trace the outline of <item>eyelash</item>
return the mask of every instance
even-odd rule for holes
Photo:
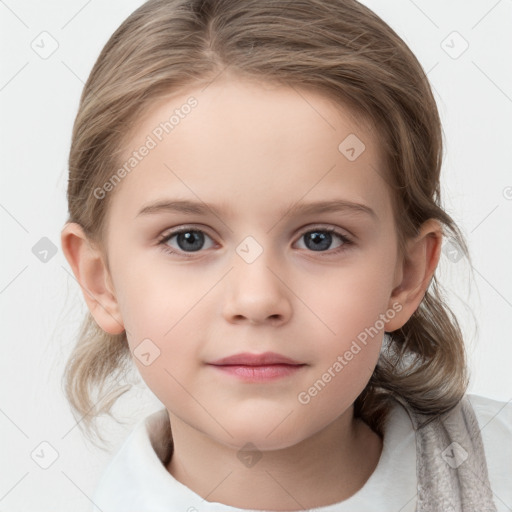
[[[301,233],[298,239],[309,233],[314,232],[332,233],[339,237],[343,244],[339,247],[330,251],[307,251],[313,253],[317,252],[322,256],[331,256],[336,255],[347,250],[354,242],[348,237],[334,228],[316,227],[309,228]],[[158,244],[165,253],[173,255],[184,256],[186,259],[194,256],[195,252],[202,252],[200,251],[196,251],[188,253],[184,251],[179,252],[169,247],[166,243],[175,236],[182,233],[193,232],[200,232],[208,236],[209,236],[206,232],[200,229],[192,227],[185,227],[176,230],[170,233],[168,233],[159,238]]]

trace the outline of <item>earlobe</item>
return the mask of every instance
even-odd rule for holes
[[[440,223],[434,219],[428,219],[421,227],[417,236],[407,242],[406,253],[402,262],[398,262],[400,266],[397,273],[400,277],[400,281],[393,290],[390,299],[390,305],[398,303],[401,305],[401,310],[395,317],[386,324],[386,331],[391,332],[402,327],[409,319],[419,306],[428,288],[439,262],[443,234]]]
[[[79,224],[75,223],[67,223],[61,233],[61,244],[65,256],[81,288],[88,307],[98,325],[106,332],[112,334],[120,334],[125,330],[110,276],[101,253],[90,241]]]

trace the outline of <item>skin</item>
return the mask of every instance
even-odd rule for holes
[[[146,338],[161,352],[148,366],[133,357],[142,377],[169,412],[175,448],[168,470],[176,479],[207,500],[242,508],[293,510],[323,506],[347,499],[360,489],[374,471],[382,450],[382,439],[362,421],[353,417],[353,403],[366,385],[377,363],[384,333],[402,327],[420,304],[439,260],[442,234],[439,222],[427,220],[417,237],[408,241],[405,258],[399,256],[390,192],[382,176],[382,157],[376,136],[346,109],[316,93],[226,76],[205,88],[182,90],[159,101],[136,126],[126,147],[126,158],[144,143],[148,134],[193,95],[199,103],[122,181],[112,193],[105,248],[94,246],[76,223],[67,224],[62,231],[62,248],[84,292],[84,297],[98,325],[112,335],[126,330],[132,352]],[[239,352],[259,353],[273,351],[307,364],[299,372],[278,380],[256,383],[242,382],[205,364]],[[359,334],[385,314],[387,322],[347,364],[307,403],[300,403],[298,394],[309,389],[349,348]],[[227,206],[218,216],[167,212],[136,216],[143,206],[156,199],[177,198]],[[293,203],[342,198],[372,207],[377,217],[347,212],[283,215]],[[186,252],[186,245],[176,236],[165,244],[180,254],[166,254],[157,239],[182,225],[206,233],[201,250]],[[347,246],[334,234],[330,243],[315,252],[310,233],[333,227],[354,241]],[[337,148],[349,134],[355,134],[367,147],[355,161],[349,161]],[[252,236],[263,252],[250,264],[236,252],[245,237]],[[249,441],[256,447],[252,454],[260,459],[250,467],[236,455]]]

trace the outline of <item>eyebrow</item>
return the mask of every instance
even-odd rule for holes
[[[374,220],[378,219],[377,215],[373,209],[366,205],[342,199],[334,199],[336,200],[320,201],[305,203],[298,202],[289,206],[279,213],[282,216],[305,215],[310,214],[336,212],[346,212],[358,215],[370,215]],[[225,208],[216,206],[202,202],[198,202],[187,200],[178,200],[164,199],[145,205],[139,212],[136,217],[154,214],[172,212],[196,215],[206,215],[212,213],[221,218],[225,212]]]
[[[306,215],[316,213],[345,212],[357,215],[368,215],[375,220],[378,219],[377,214],[367,205],[350,201],[343,199],[335,199],[328,201],[316,201],[309,203],[302,203],[298,202],[289,206],[280,212],[281,216]],[[221,218],[224,213],[224,209],[210,204],[182,199],[164,199],[145,205],[135,217],[161,213],[183,213],[191,215],[207,215],[211,213]]]
[[[341,199],[336,199],[328,201],[318,201],[307,203],[298,202],[289,206],[280,212],[281,216],[305,215],[318,213],[341,212],[345,212],[357,215],[368,215],[375,220],[378,219],[377,214],[367,205]],[[213,205],[194,201],[174,199],[163,199],[146,205],[140,210],[136,217],[161,213],[182,213],[192,215],[206,215],[212,213],[220,218],[224,213],[224,209]]]

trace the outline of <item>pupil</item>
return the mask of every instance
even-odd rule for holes
[[[181,249],[185,249],[196,251],[200,249],[202,245],[204,237],[202,233],[195,231],[189,231],[191,232],[180,233],[178,236],[178,243]],[[184,248],[180,242],[181,241],[186,241],[186,247]]]
[[[330,233],[311,232],[310,236],[305,239],[313,241],[313,247],[307,247],[314,250],[323,249],[327,249],[330,245],[332,237]]]

